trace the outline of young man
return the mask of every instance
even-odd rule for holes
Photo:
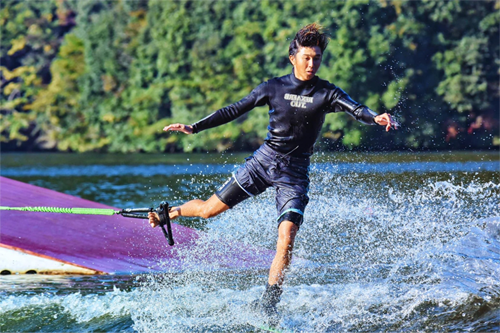
[[[323,53],[328,43],[328,38],[317,24],[310,24],[298,31],[289,48],[289,58],[294,70],[291,74],[270,80],[261,84],[242,100],[219,110],[192,125],[174,124],[165,127],[163,131],[179,131],[189,135],[230,122],[257,106],[269,105],[269,131],[264,143],[231,177],[208,201],[192,200],[178,207],[173,207],[169,215],[173,219],[179,216],[209,218],[221,213],[250,197],[262,193],[269,187],[274,187],[276,191],[277,222],[278,230],[277,252],[270,269],[267,288],[260,300],[253,304],[268,317],[271,323],[275,325],[277,318],[276,305],[280,299],[285,272],[291,262],[294,239],[303,221],[304,210],[309,200],[307,193],[309,184],[308,169],[313,151],[313,146],[319,135],[326,114],[332,112],[346,112],[364,124],[385,126],[387,131],[397,126],[388,113],[378,115],[368,108],[354,101],[340,88],[316,76],[322,60]],[[150,213],[150,223],[154,228],[159,222],[157,213]]]

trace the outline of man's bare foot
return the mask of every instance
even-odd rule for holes
[[[159,225],[160,223],[160,219],[157,213],[155,212],[149,212],[148,215],[149,222],[150,224],[153,228]],[[169,215],[171,220],[175,219],[180,216],[180,208],[178,207],[171,207],[169,211]]]

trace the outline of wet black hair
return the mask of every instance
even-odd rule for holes
[[[323,32],[322,26],[316,23],[312,23],[304,27],[297,32],[289,47],[289,55],[294,57],[300,47],[310,47],[319,46],[323,54],[327,46],[329,41],[327,34]]]

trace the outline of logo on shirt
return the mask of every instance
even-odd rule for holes
[[[307,108],[307,103],[313,103],[313,97],[311,97],[291,94],[286,93],[284,97],[285,100],[291,100],[290,105],[293,107],[303,108]]]

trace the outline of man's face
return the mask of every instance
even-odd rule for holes
[[[299,80],[306,81],[314,78],[320,66],[322,58],[322,53],[320,47],[316,46],[312,47],[300,47],[297,53],[293,56],[289,57],[291,62],[294,67],[294,71],[295,75]]]

